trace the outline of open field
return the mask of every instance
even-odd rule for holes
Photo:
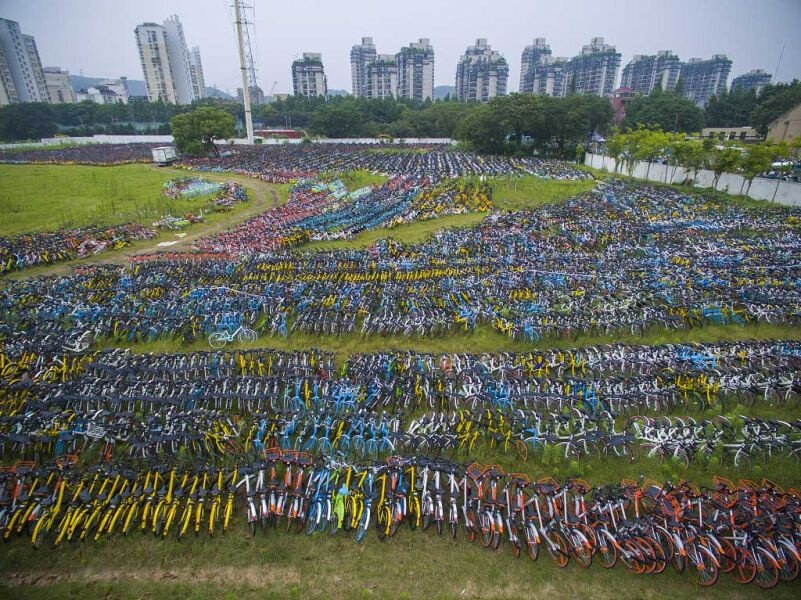
[[[174,200],[164,197],[161,192],[163,183],[175,176],[171,173],[155,170],[151,166],[135,164],[110,168],[104,167],[45,165],[0,165],[0,212],[5,216],[0,227],[0,235],[12,235],[28,231],[54,230],[63,227],[79,227],[98,224],[109,225],[135,221],[146,225],[166,214],[181,215],[190,211],[198,212],[205,205],[207,197]]]

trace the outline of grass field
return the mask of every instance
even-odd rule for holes
[[[171,173],[158,171],[150,166],[137,164],[112,167],[37,165],[0,165],[0,212],[4,217],[0,222],[0,235],[7,236],[29,231],[53,230],[63,227],[78,227],[97,224],[109,225],[135,221],[146,225],[166,214],[180,215],[190,211],[196,212],[204,206],[208,197],[172,200],[161,194],[163,183],[176,176]]]

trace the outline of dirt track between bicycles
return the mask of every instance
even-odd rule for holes
[[[1,279],[24,279],[36,277],[68,274],[73,267],[94,264],[127,264],[131,257],[155,253],[161,251],[178,252],[190,250],[195,241],[233,227],[280,204],[281,200],[275,185],[245,176],[229,173],[204,173],[197,174],[205,178],[223,181],[233,181],[242,185],[247,189],[249,197],[248,202],[238,207],[225,219],[220,219],[210,223],[199,223],[182,232],[164,232],[155,239],[138,242],[126,248],[81,259],[37,267],[7,274]],[[152,167],[160,172],[174,173],[178,176],[187,176],[188,171],[180,169]]]

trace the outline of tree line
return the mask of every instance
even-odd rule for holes
[[[452,137],[481,152],[512,153],[536,153],[574,158],[589,141],[593,133],[606,134],[613,119],[609,101],[604,98],[571,94],[564,98],[512,94],[496,98],[485,104],[458,102],[452,99],[417,101],[402,99],[369,99],[346,96],[328,98],[291,96],[273,103],[253,106],[253,118],[257,127],[302,129],[312,136],[339,137]],[[62,132],[72,135],[154,133],[171,134],[169,123],[173,117],[204,107],[216,108],[234,117],[236,134],[242,136],[244,109],[237,101],[206,98],[189,105],[176,105],[138,100],[123,104],[96,104],[88,101],[75,104],[14,104],[0,108],[0,140],[11,141],[38,139]],[[763,136],[772,120],[801,101],[801,81],[786,84],[768,85],[759,93],[737,89],[712,98],[703,110],[681,95],[681,82],[676,90],[668,92],[657,89],[650,95],[636,98],[627,105],[622,130],[632,130],[643,125],[677,133],[693,133],[705,126],[715,127],[753,125]]]
[[[624,165],[630,174],[636,161],[647,162],[645,179],[647,179],[652,165],[657,162],[666,164],[665,183],[673,180],[679,167],[684,167],[693,182],[700,170],[707,169],[713,172],[713,188],[717,189],[722,173],[735,173],[743,176],[743,185],[737,193],[747,195],[753,181],[758,175],[773,170],[773,164],[778,161],[782,163],[775,168],[782,174],[789,174],[792,168],[791,161],[782,161],[799,153],[801,146],[801,137],[790,143],[784,142],[776,144],[765,142],[739,145],[710,138],[700,139],[689,138],[683,134],[664,131],[660,128],[640,125],[636,128],[615,133],[606,140],[606,154],[614,160],[614,173],[618,173]]]

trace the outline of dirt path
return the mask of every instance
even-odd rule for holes
[[[240,184],[248,190],[249,201],[237,207],[231,213],[225,213],[223,218],[215,218],[213,214],[211,221],[197,224],[182,232],[165,232],[154,239],[137,242],[125,248],[91,257],[50,265],[42,266],[6,274],[2,279],[26,279],[35,277],[68,274],[74,266],[96,264],[126,264],[132,256],[154,253],[160,251],[188,251],[194,242],[201,238],[206,237],[236,226],[280,204],[281,200],[275,185],[245,176],[229,173],[196,173],[174,168],[154,167],[152,169],[182,176],[193,174],[216,181],[232,181]],[[173,242],[168,245],[158,245],[165,242]],[[177,234],[183,234],[181,238]]]

